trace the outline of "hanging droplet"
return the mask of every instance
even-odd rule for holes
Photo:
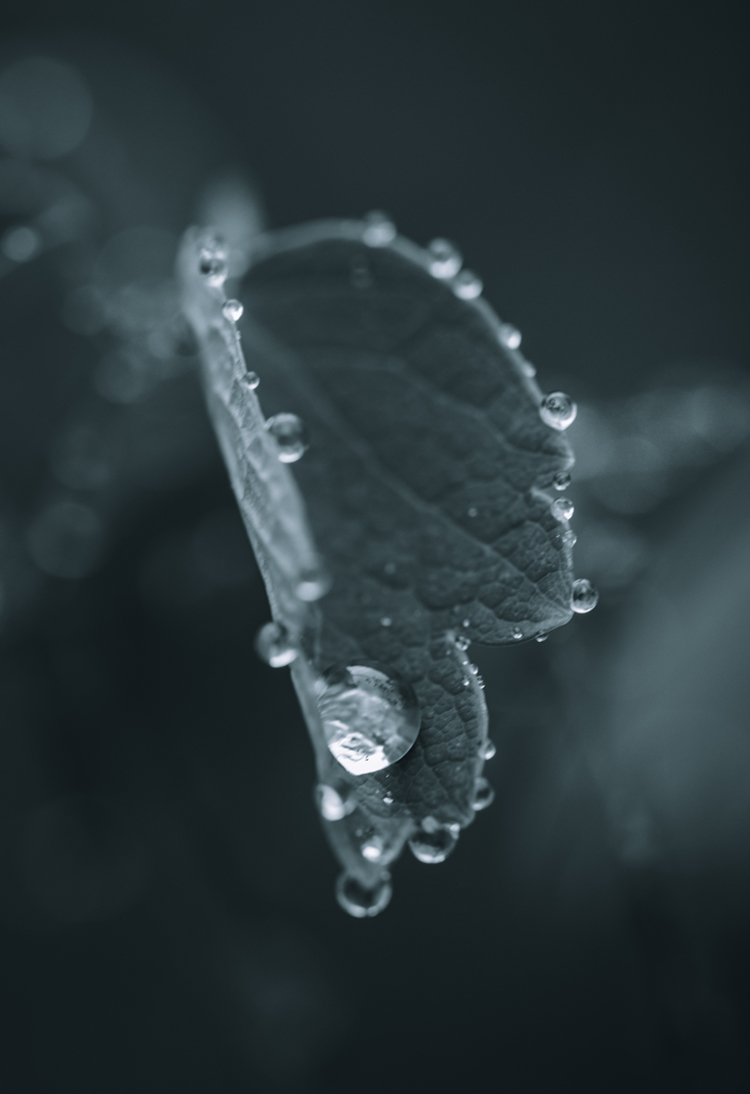
[[[481,747],[480,752],[484,760],[487,761],[491,760],[496,754],[497,749],[495,744],[491,739],[487,739]]]
[[[329,750],[343,767],[354,775],[367,774],[387,767],[401,759],[412,747],[418,735],[421,718],[419,703],[411,686],[394,671],[383,665],[370,663],[336,665],[324,674],[318,705]]]
[[[356,803],[350,787],[341,786],[337,788],[327,784],[319,784],[315,789],[316,804],[321,815],[326,820],[335,822],[342,819],[354,810]]]
[[[499,329],[499,337],[501,342],[509,348],[514,350],[519,348],[522,340],[521,332],[511,324],[503,323]]]
[[[300,459],[308,447],[304,423],[297,415],[289,413],[280,413],[267,420],[265,424],[266,429],[274,438],[279,448],[279,461],[286,463],[293,463]]]
[[[495,792],[485,777],[478,777],[476,780],[473,800],[472,805],[475,811],[480,811],[490,806],[495,798]]]
[[[225,318],[230,321],[235,323],[239,321],[244,311],[243,303],[236,299],[229,299],[223,304],[222,311]]]
[[[598,592],[592,583],[586,579],[576,579],[573,583],[571,605],[573,611],[580,614],[587,613],[594,609],[598,602],[599,596]]]
[[[372,862],[376,862],[382,857],[384,848],[384,843],[381,837],[374,835],[361,844],[360,850],[364,858]]]
[[[551,506],[551,512],[554,518],[561,522],[570,520],[574,512],[574,505],[567,497],[554,499]]]
[[[455,639],[455,644],[460,651],[465,652],[469,648],[471,644],[471,640],[465,635],[459,634]]]
[[[298,598],[306,602],[314,602],[322,598],[329,590],[331,586],[331,579],[329,573],[324,569],[317,569],[302,573],[295,589]]]
[[[563,545],[569,549],[573,548],[577,541],[577,534],[571,529],[567,529],[563,534],[562,539]]]
[[[554,429],[561,430],[567,429],[575,419],[577,412],[577,405],[568,395],[562,392],[553,392],[542,399],[539,412],[543,422]]]
[[[273,668],[277,668],[287,666],[296,658],[298,651],[291,639],[286,627],[282,624],[275,621],[271,621],[260,628],[255,641],[256,650],[261,659]]]
[[[428,246],[430,257],[429,271],[435,278],[444,279],[454,277],[459,271],[462,264],[462,255],[456,246],[446,239],[436,238]]]
[[[571,474],[567,471],[562,471],[557,473],[554,477],[553,483],[556,490],[561,491],[567,488],[570,484],[571,480]]]
[[[389,874],[385,873],[372,888],[368,888],[352,876],[344,873],[339,876],[336,886],[336,899],[344,911],[356,918],[374,917],[387,907],[392,897],[392,888]]]
[[[441,827],[434,831],[421,831],[409,840],[409,847],[416,858],[421,862],[431,864],[443,862],[457,845],[458,834],[446,827]]]
[[[260,380],[256,372],[252,371],[249,371],[244,374],[242,379],[251,390],[256,390],[259,385]]]
[[[478,298],[481,294],[483,287],[483,282],[474,272],[464,268],[454,279],[452,285],[455,295],[461,299],[470,300]]]
[[[521,640],[523,637],[523,632],[520,628],[516,627],[512,629],[511,635],[514,640]]]
[[[384,211],[375,210],[368,213],[364,219],[363,242],[369,247],[382,247],[387,245],[395,239],[397,232],[394,224]]]
[[[539,643],[546,642],[549,637],[549,633],[543,632],[536,636],[535,640]]]
[[[199,269],[202,276],[211,287],[219,287],[223,285],[228,275],[228,267],[226,246],[218,238],[205,242],[200,251],[199,264]]]

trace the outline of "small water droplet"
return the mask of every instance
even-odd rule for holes
[[[491,760],[496,754],[497,749],[495,744],[491,739],[487,739],[481,747],[480,752],[484,760],[487,761]]]
[[[573,582],[572,589],[572,593],[571,606],[574,612],[581,614],[587,613],[594,609],[598,602],[599,596],[598,592],[592,583],[586,579],[577,579]]]
[[[574,512],[574,505],[567,497],[562,497],[554,500],[551,505],[551,513],[555,519],[562,522],[570,520]]]
[[[479,671],[478,666],[474,664],[470,664],[469,666],[469,670],[472,675],[477,676]]]
[[[469,678],[464,678],[462,682],[464,687],[470,687],[471,682]]]
[[[471,640],[465,635],[458,635],[455,640],[455,645],[460,651],[465,652],[469,648],[471,644]]]
[[[323,568],[302,573],[295,589],[298,598],[306,602],[313,602],[322,598],[329,590],[331,586],[331,577]]]
[[[277,668],[287,666],[296,658],[298,650],[292,641],[286,627],[282,624],[275,621],[271,621],[260,628],[255,641],[256,650],[261,659],[273,668]]]
[[[418,833],[409,840],[409,847],[416,858],[421,862],[431,864],[443,862],[455,847],[457,843],[458,834],[445,827],[441,827],[434,831],[422,831]]]
[[[521,640],[523,637],[523,632],[520,628],[516,627],[512,631],[512,638],[515,640]]]
[[[225,244],[217,238],[206,241],[201,248],[199,259],[199,271],[208,284],[213,287],[219,287],[224,284],[228,274],[227,252]]]
[[[387,907],[392,897],[392,888],[389,874],[384,874],[372,888],[367,888],[355,878],[343,872],[338,879],[336,886],[336,899],[344,911],[356,918],[374,917]]]
[[[267,430],[274,438],[279,448],[279,461],[286,463],[293,463],[301,458],[308,446],[303,422],[297,415],[285,412],[276,415],[267,420],[265,424]]]
[[[393,621],[391,617],[387,616],[383,616],[380,620],[380,625],[387,628],[391,626]]]
[[[555,489],[561,491],[567,488],[570,484],[571,480],[571,474],[567,471],[561,471],[556,474],[553,481]]]
[[[569,549],[572,549],[575,545],[577,541],[577,534],[571,529],[567,529],[563,534],[562,539],[563,545]]]
[[[519,349],[522,339],[521,332],[511,324],[504,323],[500,326],[499,333],[500,341],[510,349]]]
[[[384,848],[384,844],[381,837],[374,835],[364,842],[360,848],[363,857],[372,862],[378,861],[382,856]]]
[[[472,804],[475,811],[480,811],[487,808],[493,801],[496,794],[485,777],[477,777],[475,784],[474,798]]]
[[[392,669],[374,662],[336,665],[324,674],[322,691],[318,698],[318,705],[329,750],[343,767],[354,775],[367,774],[387,767],[401,759],[412,747],[418,735],[421,718],[419,703],[411,686]]]
[[[383,798],[384,804],[389,805],[393,804],[394,800],[393,796],[389,794],[385,794]]]
[[[243,380],[251,390],[255,390],[259,387],[260,380],[256,372],[252,371],[248,371],[243,375]]]
[[[428,246],[431,258],[429,266],[430,273],[436,278],[443,279],[454,277],[460,270],[462,263],[462,255],[456,246],[446,239],[436,238]]]
[[[545,396],[542,400],[539,411],[542,421],[553,429],[562,430],[567,429],[575,419],[577,412],[576,403],[566,394],[562,392],[554,392]]]
[[[230,321],[236,323],[242,317],[244,310],[243,304],[238,299],[229,299],[223,305],[222,312],[225,318]]]
[[[454,294],[461,299],[468,300],[476,299],[480,296],[483,288],[483,282],[473,271],[465,269],[458,273],[452,283]]]
[[[368,213],[364,219],[363,242],[369,247],[382,247],[387,245],[395,239],[397,232],[394,224],[384,211],[375,210]]]
[[[550,634],[543,632],[536,636],[535,640],[539,643],[545,642],[548,638]]]
[[[351,788],[337,788],[327,784],[319,784],[315,790],[316,804],[321,815],[324,819],[334,822],[342,819],[354,810],[356,802],[351,792]]]

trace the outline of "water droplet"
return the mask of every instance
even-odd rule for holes
[[[199,269],[202,276],[211,287],[219,287],[223,285],[228,274],[227,250],[223,242],[216,238],[205,242],[201,249],[199,260]]]
[[[477,777],[475,784],[474,798],[472,804],[475,811],[480,811],[490,806],[494,800],[495,792],[485,777]]]
[[[536,636],[535,640],[539,643],[542,643],[548,640],[549,634],[544,632]]]
[[[419,703],[411,686],[392,669],[374,662],[333,666],[324,674],[322,691],[318,698],[318,705],[329,750],[343,767],[354,775],[367,774],[387,767],[401,759],[412,747],[418,735],[421,718]]]
[[[300,459],[308,447],[304,425],[302,421],[297,415],[285,412],[275,415],[266,421],[266,428],[276,441],[279,448],[279,461],[286,463],[293,463]]]
[[[523,632],[520,628],[516,627],[512,631],[511,635],[514,640],[521,640],[523,637]]]
[[[469,648],[471,644],[471,640],[465,635],[458,635],[455,640],[455,645],[460,651],[465,652]]]
[[[551,507],[551,513],[555,519],[562,522],[570,520],[574,512],[574,506],[570,499],[564,497],[553,500]]]
[[[372,862],[378,861],[382,856],[384,848],[384,843],[381,837],[374,835],[365,841],[360,848],[363,857]]]
[[[353,811],[356,806],[356,802],[351,792],[351,788],[342,786],[337,788],[327,784],[319,784],[315,789],[316,804],[321,815],[324,819],[334,822],[340,820]]]
[[[571,480],[571,474],[567,471],[561,471],[556,474],[553,481],[555,489],[561,491],[567,488],[570,484]]]
[[[464,687],[470,687],[471,682],[469,678],[464,678],[462,682]]]
[[[368,213],[364,219],[363,242],[369,247],[383,247],[392,242],[396,236],[396,229],[394,224],[384,211],[375,210]]]
[[[303,572],[296,586],[296,595],[305,602],[313,602],[322,598],[329,590],[331,586],[331,577],[323,568],[307,572]]]
[[[471,518],[475,518],[478,514],[478,509],[475,507],[470,507],[467,511],[468,516]]]
[[[574,612],[581,614],[587,613],[594,609],[598,602],[599,596],[598,592],[591,582],[586,579],[577,579],[573,582],[572,589],[572,593],[571,606]]]
[[[522,340],[521,332],[511,324],[503,323],[499,330],[500,341],[510,349],[518,349]]]
[[[488,738],[484,743],[481,749],[481,754],[484,760],[487,761],[491,760],[496,754],[497,749],[495,743]]]
[[[539,412],[543,422],[554,429],[563,430],[569,427],[575,419],[577,412],[577,405],[568,395],[562,392],[553,392],[542,399]]]
[[[452,284],[455,295],[461,299],[468,300],[475,299],[480,296],[483,288],[483,282],[474,272],[467,269],[464,269],[455,277]]]
[[[383,616],[380,620],[380,625],[387,628],[391,626],[393,621],[391,617],[387,616]]]
[[[389,805],[393,804],[394,800],[393,796],[388,793],[384,795],[383,800],[384,804]]]
[[[287,666],[296,658],[298,650],[291,640],[288,631],[284,625],[275,621],[271,621],[260,628],[255,641],[256,650],[261,659],[273,668],[277,668]]]
[[[224,317],[228,320],[235,323],[241,318],[244,311],[243,303],[236,299],[229,299],[223,304],[222,311]]]
[[[469,670],[472,675],[477,676],[479,671],[478,666],[474,664],[470,664],[469,666]]]
[[[428,247],[431,258],[429,266],[430,273],[437,278],[444,279],[454,277],[460,270],[462,263],[462,255],[456,246],[446,239],[438,238],[431,241]]]
[[[260,380],[256,372],[252,371],[249,371],[243,375],[243,380],[251,390],[255,390],[259,387]]]
[[[390,875],[386,873],[380,878],[373,888],[367,888],[355,878],[343,872],[338,879],[336,886],[336,897],[339,904],[346,912],[356,918],[374,917],[387,907],[392,897],[392,887],[390,881]]]
[[[577,541],[577,535],[572,529],[568,529],[563,533],[562,540],[563,545],[569,549],[573,548]]]
[[[422,831],[413,836],[409,843],[409,847],[416,858],[421,862],[431,864],[443,862],[455,847],[458,839],[457,833],[446,827],[441,827],[434,831]]]

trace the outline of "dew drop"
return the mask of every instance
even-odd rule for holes
[[[225,245],[217,238],[204,244],[200,251],[199,264],[200,273],[209,285],[213,287],[219,287],[223,285],[228,275],[227,253]]]
[[[475,811],[480,811],[490,806],[495,798],[495,792],[485,777],[478,777],[475,783],[474,796],[472,804]]]
[[[398,761],[411,749],[418,735],[421,718],[419,703],[411,686],[392,669],[374,662],[335,665],[324,674],[322,691],[318,698],[318,705],[329,750],[342,766],[352,774],[361,775],[383,769]]]
[[[222,312],[225,318],[230,321],[235,323],[239,321],[244,311],[243,303],[236,299],[229,299],[223,305]]]
[[[435,278],[444,279],[454,277],[459,271],[462,264],[462,255],[456,246],[446,239],[436,238],[428,246],[430,257],[429,271]]]
[[[551,512],[554,518],[561,522],[568,521],[573,516],[574,510],[574,506],[570,499],[564,497],[553,500],[551,507]]]
[[[392,625],[392,618],[388,616],[383,616],[380,620],[380,625],[387,628]]]
[[[360,848],[363,857],[372,862],[376,862],[383,856],[384,844],[382,838],[376,835],[374,835],[364,842]]]
[[[315,790],[316,803],[321,816],[326,820],[334,822],[340,820],[353,811],[356,805],[350,788],[342,788],[338,789],[328,784],[319,784]]]
[[[495,744],[491,739],[487,739],[482,746],[481,751],[482,758],[486,761],[492,760],[496,754],[497,749]]]
[[[446,827],[441,827],[434,831],[421,831],[409,840],[409,847],[416,858],[421,862],[431,864],[443,862],[456,846],[458,837],[457,833]]]
[[[243,375],[243,380],[250,389],[254,391],[259,387],[260,380],[256,372],[252,371],[248,371]]]
[[[577,535],[572,529],[568,529],[563,533],[562,540],[563,545],[569,549],[572,549],[575,545],[577,541]]]
[[[274,437],[279,449],[278,457],[281,462],[292,463],[300,459],[308,447],[304,425],[302,421],[297,415],[285,412],[276,415],[267,420],[265,424],[267,430]]]
[[[584,614],[593,610],[598,602],[599,596],[598,592],[592,583],[587,579],[576,579],[573,583],[571,605],[573,611],[580,614]]]
[[[394,224],[384,211],[375,210],[368,213],[364,219],[363,242],[369,247],[382,247],[387,245],[395,239],[397,232]]]
[[[455,645],[460,651],[465,652],[469,648],[471,644],[471,640],[465,635],[458,635],[455,640]]]
[[[570,484],[571,480],[571,474],[567,471],[561,471],[556,474],[553,481],[555,489],[561,491],[567,488]]]
[[[452,285],[455,295],[461,299],[470,300],[478,298],[481,294],[483,287],[483,282],[474,272],[464,268],[454,279]]]
[[[511,635],[514,640],[521,640],[523,637],[523,632],[520,628],[516,627],[512,631]]]
[[[343,873],[338,879],[336,886],[336,899],[344,911],[356,918],[374,917],[386,908],[392,898],[392,888],[389,874],[384,874],[372,888],[366,887],[353,876]]]
[[[478,667],[478,666],[474,664],[470,664],[469,666],[469,670],[472,675],[477,676],[479,672]]]
[[[385,794],[383,798],[384,804],[389,805],[393,804],[394,800],[393,796],[389,794]]]
[[[325,570],[319,569],[302,573],[295,589],[298,598],[306,602],[313,602],[322,598],[329,590],[331,586],[330,576]]]
[[[286,627],[282,624],[272,620],[259,629],[255,642],[256,650],[261,659],[273,668],[277,668],[287,666],[296,658],[298,651],[291,639]]]
[[[535,640],[539,643],[542,643],[548,640],[549,634],[544,632],[536,636]]]
[[[576,403],[566,394],[562,392],[554,392],[545,396],[542,400],[539,411],[542,421],[553,429],[562,430],[567,429],[575,419],[577,412]]]
[[[506,346],[511,349],[519,349],[522,339],[521,332],[511,324],[504,323],[500,326],[499,333],[500,341]]]

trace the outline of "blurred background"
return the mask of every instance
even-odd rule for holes
[[[0,55],[0,1077],[3,1092],[318,1092],[447,1090],[746,1091],[750,1077],[750,672],[750,330],[748,326],[748,69],[740,3],[359,0],[28,2],[4,16]],[[498,754],[485,769],[498,795],[443,866],[398,863],[393,904],[375,921],[349,920],[332,898],[337,869],[314,814],[312,755],[287,673],[259,663],[252,642],[269,609],[200,399],[194,347],[179,314],[171,267],[180,231],[220,207],[239,233],[323,216],[356,215],[385,207],[404,234],[423,244],[437,234],[456,240],[499,314],[519,327],[543,390],[566,389],[579,401],[573,484],[576,572],[599,585],[599,608],[536,645],[478,651]]]

